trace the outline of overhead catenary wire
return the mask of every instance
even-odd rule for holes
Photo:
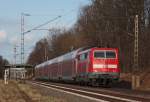
[[[35,27],[29,30],[28,30],[22,34],[26,34],[34,30],[41,28],[41,27],[46,25],[52,22],[65,16],[71,13],[73,13],[71,12],[75,9],[73,9],[71,10],[65,14],[64,15],[60,15],[46,22]]]
[[[58,16],[53,19],[46,22],[35,27],[23,33],[26,34],[30,32],[33,30],[37,29],[45,25],[49,24],[49,23],[54,21],[62,17],[63,16]]]

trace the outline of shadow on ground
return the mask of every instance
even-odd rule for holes
[[[114,88],[127,89],[131,89],[132,88],[131,83],[131,82],[123,80],[121,80],[121,81],[113,85]]]

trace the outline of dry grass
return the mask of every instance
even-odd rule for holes
[[[16,87],[16,83],[12,81],[10,81],[8,85],[5,85],[3,81],[1,79],[0,81],[0,102],[26,102],[26,101],[20,93],[20,89],[19,91],[18,87]]]
[[[133,74],[129,73],[121,73],[120,76],[121,80],[123,80],[131,82],[132,78],[131,80],[131,75]]]
[[[140,78],[141,82],[140,83],[140,87],[138,88],[139,90],[150,91],[150,71],[146,71],[142,73],[140,73]],[[122,78],[120,79],[128,82],[131,83],[132,79],[132,74],[130,73],[122,73],[120,78]]]
[[[146,71],[142,73],[141,74],[141,87],[139,89],[141,90],[150,91],[150,70],[149,70],[147,71]]]
[[[39,90],[28,84],[19,84],[19,88],[23,91],[35,102],[65,102],[65,100],[63,99],[59,99],[55,97],[53,97],[46,95],[41,95],[41,92],[40,94]]]
[[[41,95],[41,92],[40,94],[39,90],[28,84],[22,84],[18,82],[14,81],[9,81],[8,85],[5,85],[3,81],[1,79],[0,82],[0,102],[66,102],[62,99],[60,99],[53,97],[46,95],[48,96]]]

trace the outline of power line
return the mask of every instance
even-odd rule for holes
[[[32,31],[42,27],[43,26],[44,26],[52,22],[65,16],[73,12],[75,10],[73,9],[63,15],[60,15],[56,17],[55,18],[48,21],[33,28],[23,33],[26,34]]]
[[[63,16],[58,16],[53,19],[46,22],[35,27],[23,33],[26,34],[41,27],[50,23],[62,17]]]

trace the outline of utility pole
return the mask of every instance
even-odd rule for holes
[[[140,41],[138,41],[139,27],[138,23],[139,23],[138,19],[138,15],[136,15],[135,18],[135,31],[134,44],[134,70],[132,70],[137,72],[139,70],[138,66],[139,68],[138,57],[138,42]]]
[[[45,61],[47,61],[47,53],[46,49],[47,51],[46,46],[44,46],[45,48],[44,49],[45,53],[44,57],[45,55]]]
[[[140,71],[139,67],[138,58],[138,39],[139,31],[139,27],[138,23],[139,23],[138,19],[138,15],[136,15],[135,18],[135,30],[134,43],[134,66],[132,67],[134,67],[133,71],[132,80],[132,89],[135,89],[139,87],[140,85],[140,76],[138,74],[139,69]]]
[[[48,21],[33,28],[25,32],[24,25],[25,27],[24,21],[24,17],[27,16],[32,16],[30,14],[22,13],[21,14],[21,64],[24,64],[24,35],[34,30],[36,30],[41,27],[50,23],[62,17],[63,16],[58,16],[53,19]],[[48,58],[47,57],[47,59],[48,59]]]
[[[25,63],[24,62],[24,15],[25,14],[21,13],[21,64]]]
[[[25,33],[24,24],[25,26],[24,21],[24,17],[27,16],[31,16],[29,14],[21,13],[21,64],[24,64],[24,35]]]
[[[17,53],[16,55],[17,49],[16,43],[14,46],[14,65],[16,65],[16,57]]]

